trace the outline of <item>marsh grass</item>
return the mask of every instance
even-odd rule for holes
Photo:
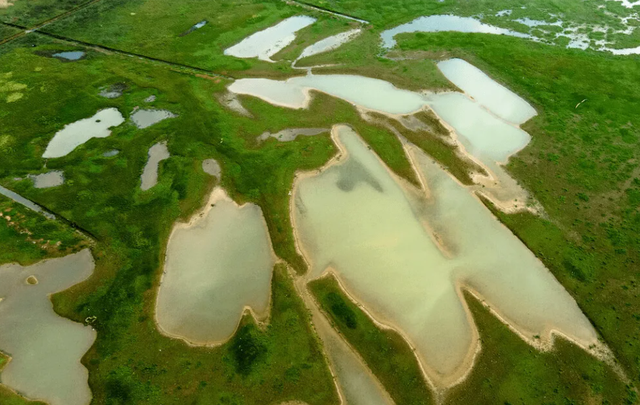
[[[308,287],[315,298],[324,314],[341,334],[360,354],[368,366],[383,385],[393,400],[398,404],[422,404],[433,403],[433,395],[424,378],[417,360],[411,348],[398,333],[390,330],[383,330],[377,327],[368,315],[361,310],[356,304],[347,297],[336,280],[333,276],[327,276],[310,282]]]

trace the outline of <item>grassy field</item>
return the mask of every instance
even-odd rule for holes
[[[230,342],[218,348],[193,348],[158,334],[152,315],[167,237],[174,221],[186,219],[199,208],[216,181],[201,171],[201,160],[214,157],[223,166],[221,184],[237,202],[254,202],[262,208],[276,253],[300,274],[307,268],[295,248],[289,213],[289,193],[296,170],[317,170],[337,152],[328,134],[285,143],[272,139],[260,144],[254,139],[265,131],[276,132],[289,127],[326,127],[342,122],[351,125],[394,172],[412,182],[417,181],[398,139],[382,126],[364,122],[351,104],[317,93],[307,111],[280,108],[251,97],[240,98],[253,117],[243,117],[222,107],[216,100],[228,83],[226,79],[132,58],[90,51],[80,62],[64,62],[47,56],[56,51],[78,49],[31,33],[0,47],[0,183],[57,213],[96,238],[90,242],[63,223],[48,221],[0,197],[0,210],[13,220],[0,219],[0,263],[16,261],[26,264],[91,245],[97,265],[93,278],[53,298],[57,312],[77,321],[96,315],[97,342],[84,359],[96,403],[127,404],[135,403],[258,404],[298,400],[311,404],[336,403],[336,391],[308,315],[283,265],[274,269],[271,324],[263,331],[247,316]],[[500,1],[461,2],[312,0],[317,4],[373,21],[360,37],[335,51],[302,60],[299,65],[338,63],[314,73],[354,73],[384,79],[406,89],[453,90],[434,62],[450,57],[463,57],[532,103],[540,114],[524,126],[534,140],[510,162],[508,169],[545,207],[546,216],[495,214],[542,260],[578,302],[635,384],[640,382],[640,241],[640,131],[639,57],[614,57],[608,54],[565,49],[502,36],[451,34],[408,34],[397,37],[399,48],[386,58],[379,49],[379,30],[421,15],[452,12],[463,14],[490,13],[506,8]],[[288,62],[315,40],[349,29],[353,24],[318,13],[319,22],[303,30],[292,46],[275,55],[276,64],[223,56],[222,51],[247,35],[303,10],[278,0],[211,1],[101,0],[43,29],[54,33],[235,76],[285,77],[296,73]],[[449,393],[447,403],[527,404],[552,403],[635,403],[635,393],[615,378],[607,367],[562,339],[551,353],[539,353],[518,338],[473,300],[469,300],[483,340],[483,351],[469,380]],[[332,278],[313,282],[311,289],[334,326],[358,350],[398,404],[430,402],[431,395],[407,344],[395,333],[381,330],[344,295]],[[24,176],[43,172],[45,161],[40,157],[54,133],[65,125],[108,107],[117,107],[127,119],[136,107],[168,109],[179,116],[140,131],[128,121],[107,138],[91,140],[66,157],[45,162],[47,170],[64,170],[65,185],[37,190]],[[620,24],[605,10],[622,16],[628,11],[615,1],[598,10],[593,0],[579,3],[517,0],[512,17],[547,18],[548,12],[563,12],[570,21]],[[80,3],[15,0],[16,5],[0,11],[0,19],[33,26]],[[472,166],[438,140],[441,129],[427,135],[396,128],[443,164],[464,183]],[[172,157],[160,164],[159,185],[146,192],[138,189],[149,146],[166,139]],[[106,100],[97,93],[114,84],[124,84],[123,96]],[[26,403],[0,385],[0,403]],[[202,29],[180,36],[202,19],[209,22]],[[103,157],[104,151],[120,149],[118,156]],[[16,31],[0,27],[0,39]],[[46,241],[62,242],[59,247],[41,246]],[[151,94],[158,98],[151,104],[143,100]],[[501,25],[523,30],[514,22]]]
[[[445,404],[476,404],[480,405],[509,404],[632,404],[636,397],[634,392],[629,390],[612,369],[574,345],[561,338],[557,338],[553,352],[541,352],[533,349],[496,318],[480,303],[468,294],[466,298],[480,332],[482,348],[475,366],[467,380],[447,393]]]
[[[188,0],[177,3],[166,0],[101,0],[95,4],[82,10],[63,20],[45,27],[45,31],[85,41],[135,53],[207,69],[234,76],[241,70],[244,75],[265,76],[275,76],[290,75],[294,73],[287,61],[274,64],[253,59],[240,59],[222,54],[224,50],[257,31],[270,27],[286,17],[303,14],[318,18],[317,23],[301,31],[301,36],[291,49],[283,51],[275,58],[290,58],[303,46],[346,28],[344,20],[300,8],[279,0],[245,0],[230,2],[222,0],[207,2]],[[186,35],[182,35],[195,24],[204,20],[208,22],[205,26]]]
[[[4,39],[8,38],[18,33],[19,29],[4,25],[0,24],[0,42]]]
[[[28,27],[32,27],[66,12],[84,3],[87,0],[31,0],[27,1],[15,0],[9,0],[10,6],[4,8],[0,8],[0,22],[12,23]]]
[[[534,19],[553,21],[548,14],[561,14],[564,21],[570,21],[579,24],[596,22],[616,28],[620,27],[620,21],[614,15],[624,16],[631,14],[630,10],[625,8],[618,2],[603,2],[595,0],[588,0],[580,2],[545,0],[518,0],[506,2],[499,0],[490,0],[447,2],[426,2],[419,0],[399,0],[395,1],[377,0],[305,0],[304,2],[346,14],[369,21],[377,28],[389,28],[412,20],[417,17],[436,14],[454,14],[464,16],[481,15],[491,23],[491,16],[504,9],[513,10],[509,19],[527,17]],[[524,25],[516,23],[510,23],[511,27],[521,30],[527,29]],[[499,20],[504,24],[508,19]],[[602,4],[605,8],[599,8]]]
[[[90,371],[90,383],[96,402],[109,404],[150,403],[261,403],[298,399],[311,404],[335,403],[336,393],[324,358],[308,320],[308,315],[284,270],[277,268],[273,283],[273,306],[270,326],[263,332],[246,318],[240,332],[231,342],[219,348],[190,348],[185,343],[160,336],[152,317],[164,246],[173,222],[180,217],[184,219],[200,207],[214,181],[199,168],[202,158],[217,158],[223,168],[224,182],[235,195],[269,207],[257,186],[278,190],[275,185],[291,183],[294,170],[322,165],[335,151],[328,137],[304,138],[291,143],[266,142],[260,149],[246,141],[279,124],[232,116],[215,102],[214,92],[222,89],[222,83],[162,69],[115,56],[111,57],[91,53],[83,60],[69,64],[40,55],[61,45],[45,42],[33,48],[17,41],[0,56],[3,75],[19,85],[23,98],[3,105],[0,115],[0,131],[12,153],[0,161],[1,182],[77,224],[97,237],[93,250],[97,266],[92,279],[54,297],[55,309],[78,322],[96,315],[97,342],[83,360]],[[12,179],[43,168],[41,154],[54,132],[67,123],[91,115],[101,108],[116,107],[127,117],[135,106],[145,106],[143,99],[152,94],[158,95],[152,107],[169,109],[180,116],[140,131],[128,122],[115,129],[109,138],[92,140],[66,157],[48,161],[47,168],[65,170],[65,185],[49,189],[34,189],[29,181]],[[139,190],[139,178],[150,145],[166,138],[172,157],[161,165],[158,185],[145,193]],[[127,89],[120,98],[108,99],[98,96],[100,89],[115,83],[125,83]],[[18,256],[7,253],[6,261],[39,259],[40,252],[20,251]],[[119,148],[120,154],[111,158],[102,157],[103,151]],[[243,357],[247,346],[256,357]],[[286,202],[286,192],[277,197]]]
[[[360,354],[368,366],[381,382],[394,401],[398,404],[422,404],[433,403],[432,394],[424,378],[419,365],[410,347],[398,333],[388,330],[381,330],[372,321],[358,306],[345,295],[337,281],[332,275],[312,281],[309,285],[309,289],[332,324]]]

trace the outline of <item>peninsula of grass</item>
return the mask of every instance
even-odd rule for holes
[[[609,366],[563,338],[556,338],[553,350],[549,352],[538,351],[524,341],[497,318],[482,304],[466,292],[465,297],[479,331],[481,339],[481,350],[475,361],[474,367],[469,375],[464,381],[447,392],[444,403],[450,405],[476,404],[481,405],[508,404],[587,404],[591,403],[612,404],[635,404],[635,393],[621,381],[620,377]]]
[[[371,370],[383,385],[393,400],[398,404],[426,404],[433,403],[433,396],[427,384],[414,353],[411,348],[399,334],[393,331],[380,329],[343,291],[333,274],[310,282],[308,287],[324,313],[332,324],[349,343],[353,347],[357,350]]]

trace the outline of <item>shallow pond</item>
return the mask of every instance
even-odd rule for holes
[[[268,79],[239,79],[232,83],[228,88],[230,92],[255,96],[273,104],[279,105],[291,108],[306,108],[310,101],[309,90],[317,90],[366,108],[392,114],[408,114],[416,112],[426,104],[424,98],[421,94],[397,88],[390,83],[382,80],[353,75],[308,75],[306,76],[294,77],[284,81],[280,81]]]
[[[252,58],[256,57],[261,60],[273,62],[270,58],[291,43],[295,39],[297,31],[310,25],[316,21],[316,19],[308,16],[296,16],[285,19],[276,25],[255,33],[244,39],[237,44],[225,50],[223,54],[243,58]]]
[[[112,157],[117,155],[121,152],[119,150],[115,149],[107,151],[102,154],[103,157]]]
[[[597,343],[597,335],[572,298],[541,263],[509,230],[499,223],[477,198],[424,155],[412,148],[411,155],[417,162],[428,188],[428,197],[397,180],[350,127],[337,126],[333,136],[347,154],[320,173],[314,172],[299,176],[293,191],[293,215],[297,237],[304,254],[311,264],[310,278],[318,277],[329,267],[334,268],[346,289],[380,321],[396,326],[410,341],[435,382],[446,386],[470,368],[476,342],[476,329],[460,296],[460,287],[465,286],[480,293],[504,319],[532,342],[537,334],[543,342],[548,342],[550,329],[556,330],[586,346]]]
[[[221,168],[218,162],[214,159],[205,159],[202,163],[202,168],[204,172],[219,179],[220,179],[221,172]]]
[[[169,158],[170,154],[167,148],[166,142],[160,142],[153,145],[148,152],[148,159],[141,176],[141,190],[145,191],[156,185],[158,181],[158,170],[160,162]]]
[[[215,344],[229,339],[235,331],[245,308],[250,307],[260,320],[266,318],[269,308],[271,275],[275,259],[266,225],[259,207],[252,204],[238,206],[220,188],[214,190],[204,210],[193,217],[189,224],[176,224],[168,243],[164,275],[158,292],[156,312],[157,322],[160,329],[169,335],[182,338],[194,344]]]
[[[451,15],[433,15],[418,18],[409,23],[403,24],[391,29],[382,32],[383,47],[388,49],[392,48],[396,45],[395,36],[402,33],[427,32],[441,32],[452,31],[470,33],[482,33],[513,36],[522,38],[535,39],[530,35],[510,30],[483,23],[472,17],[462,17]]]
[[[529,134],[518,127],[508,123],[496,117],[481,106],[460,93],[440,93],[428,96],[427,100],[430,107],[436,112],[438,116],[450,125],[456,132],[461,142],[469,153],[483,161],[490,160],[497,162],[506,162],[509,156],[525,147],[529,142],[531,138]]]
[[[63,52],[55,53],[51,56],[58,58],[69,60],[73,61],[81,59],[85,54],[85,52],[81,51],[66,51],[68,52]]]
[[[93,273],[94,263],[89,249],[58,259],[47,260],[28,267],[11,264],[0,266],[0,350],[11,356],[11,360],[0,375],[1,382],[30,398],[44,400],[53,405],[88,405],[92,396],[88,384],[88,372],[80,361],[82,357],[92,345],[96,337],[95,331],[91,328],[59,316],[54,312],[49,296],[54,293],[64,290],[88,278]]]
[[[56,158],[64,156],[70,153],[77,147],[85,143],[93,138],[103,138],[108,137],[111,133],[110,128],[120,125],[124,122],[124,118],[117,108],[109,108],[98,111],[93,117],[83,119],[67,125],[61,130],[56,133],[49,143],[43,155],[43,158]]]
[[[351,41],[361,33],[361,29],[355,29],[337,34],[323,39],[305,48],[298,58],[299,59],[330,51],[336,49],[345,43]]]
[[[535,109],[528,103],[520,97],[492,79],[479,69],[467,62],[461,59],[452,59],[440,62],[437,66],[447,79],[470,96],[477,102],[487,108],[492,112],[502,118],[516,124],[522,124],[537,114]]]
[[[361,76],[349,75],[309,75],[281,81],[268,79],[252,78],[237,80],[228,87],[230,92],[258,97],[273,104],[291,108],[306,108],[311,100],[309,90],[317,90],[342,99],[364,108],[390,114],[411,114],[427,106],[431,107],[439,116],[456,130],[469,153],[482,159],[492,159],[498,162],[505,162],[510,155],[522,149],[530,141],[530,136],[516,126],[504,121],[461,93],[442,93],[426,95],[411,91],[400,89],[385,81]],[[519,97],[512,93],[498,93],[494,96],[481,95],[480,98],[498,112],[514,120],[526,119],[532,111],[526,102],[518,103]],[[470,86],[472,92],[479,93],[478,87],[492,90],[505,89],[490,78],[482,75],[483,84]],[[513,103],[509,107],[500,103]]]
[[[178,116],[170,111],[164,110],[154,110],[140,109],[131,114],[131,119],[138,128],[143,129],[169,118],[174,118]]]
[[[329,132],[329,129],[323,128],[290,128],[274,133],[266,132],[257,137],[257,141],[260,142],[267,140],[268,138],[272,138],[276,139],[281,142],[289,142],[295,140],[299,136],[314,136],[325,132]]]
[[[51,171],[49,172],[36,175],[31,175],[27,176],[33,181],[35,188],[46,188],[55,187],[64,184],[64,176],[62,171]]]

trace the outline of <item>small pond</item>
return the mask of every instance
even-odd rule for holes
[[[160,162],[169,158],[170,154],[167,147],[166,142],[160,142],[153,145],[148,152],[148,159],[141,176],[141,190],[148,190],[156,185],[158,181],[158,171]]]
[[[361,33],[361,29],[354,29],[334,35],[321,40],[305,48],[298,58],[299,59],[330,51],[335,49],[357,37]]]
[[[124,122],[124,118],[117,108],[109,108],[98,111],[93,117],[83,119],[67,125],[54,135],[43,154],[43,158],[56,158],[64,156],[70,153],[77,147],[85,143],[93,138],[103,138],[108,137],[111,133],[110,128],[120,125]]]
[[[329,132],[331,130],[324,128],[288,128],[290,129],[285,129],[276,133],[265,132],[256,138],[258,142],[262,142],[270,138],[273,138],[281,142],[289,142],[295,140],[299,136],[314,136],[323,133]]]
[[[55,187],[64,184],[64,176],[62,171],[56,171],[58,170],[36,175],[30,175],[28,176],[33,182],[35,188],[46,188]]]
[[[74,61],[81,59],[85,54],[85,52],[81,51],[68,51],[64,52],[55,53],[51,56],[58,58],[67,60]]]
[[[178,116],[171,112],[166,110],[144,109],[139,109],[131,115],[131,119],[138,128],[143,129],[162,121],[169,118],[174,118]]]

